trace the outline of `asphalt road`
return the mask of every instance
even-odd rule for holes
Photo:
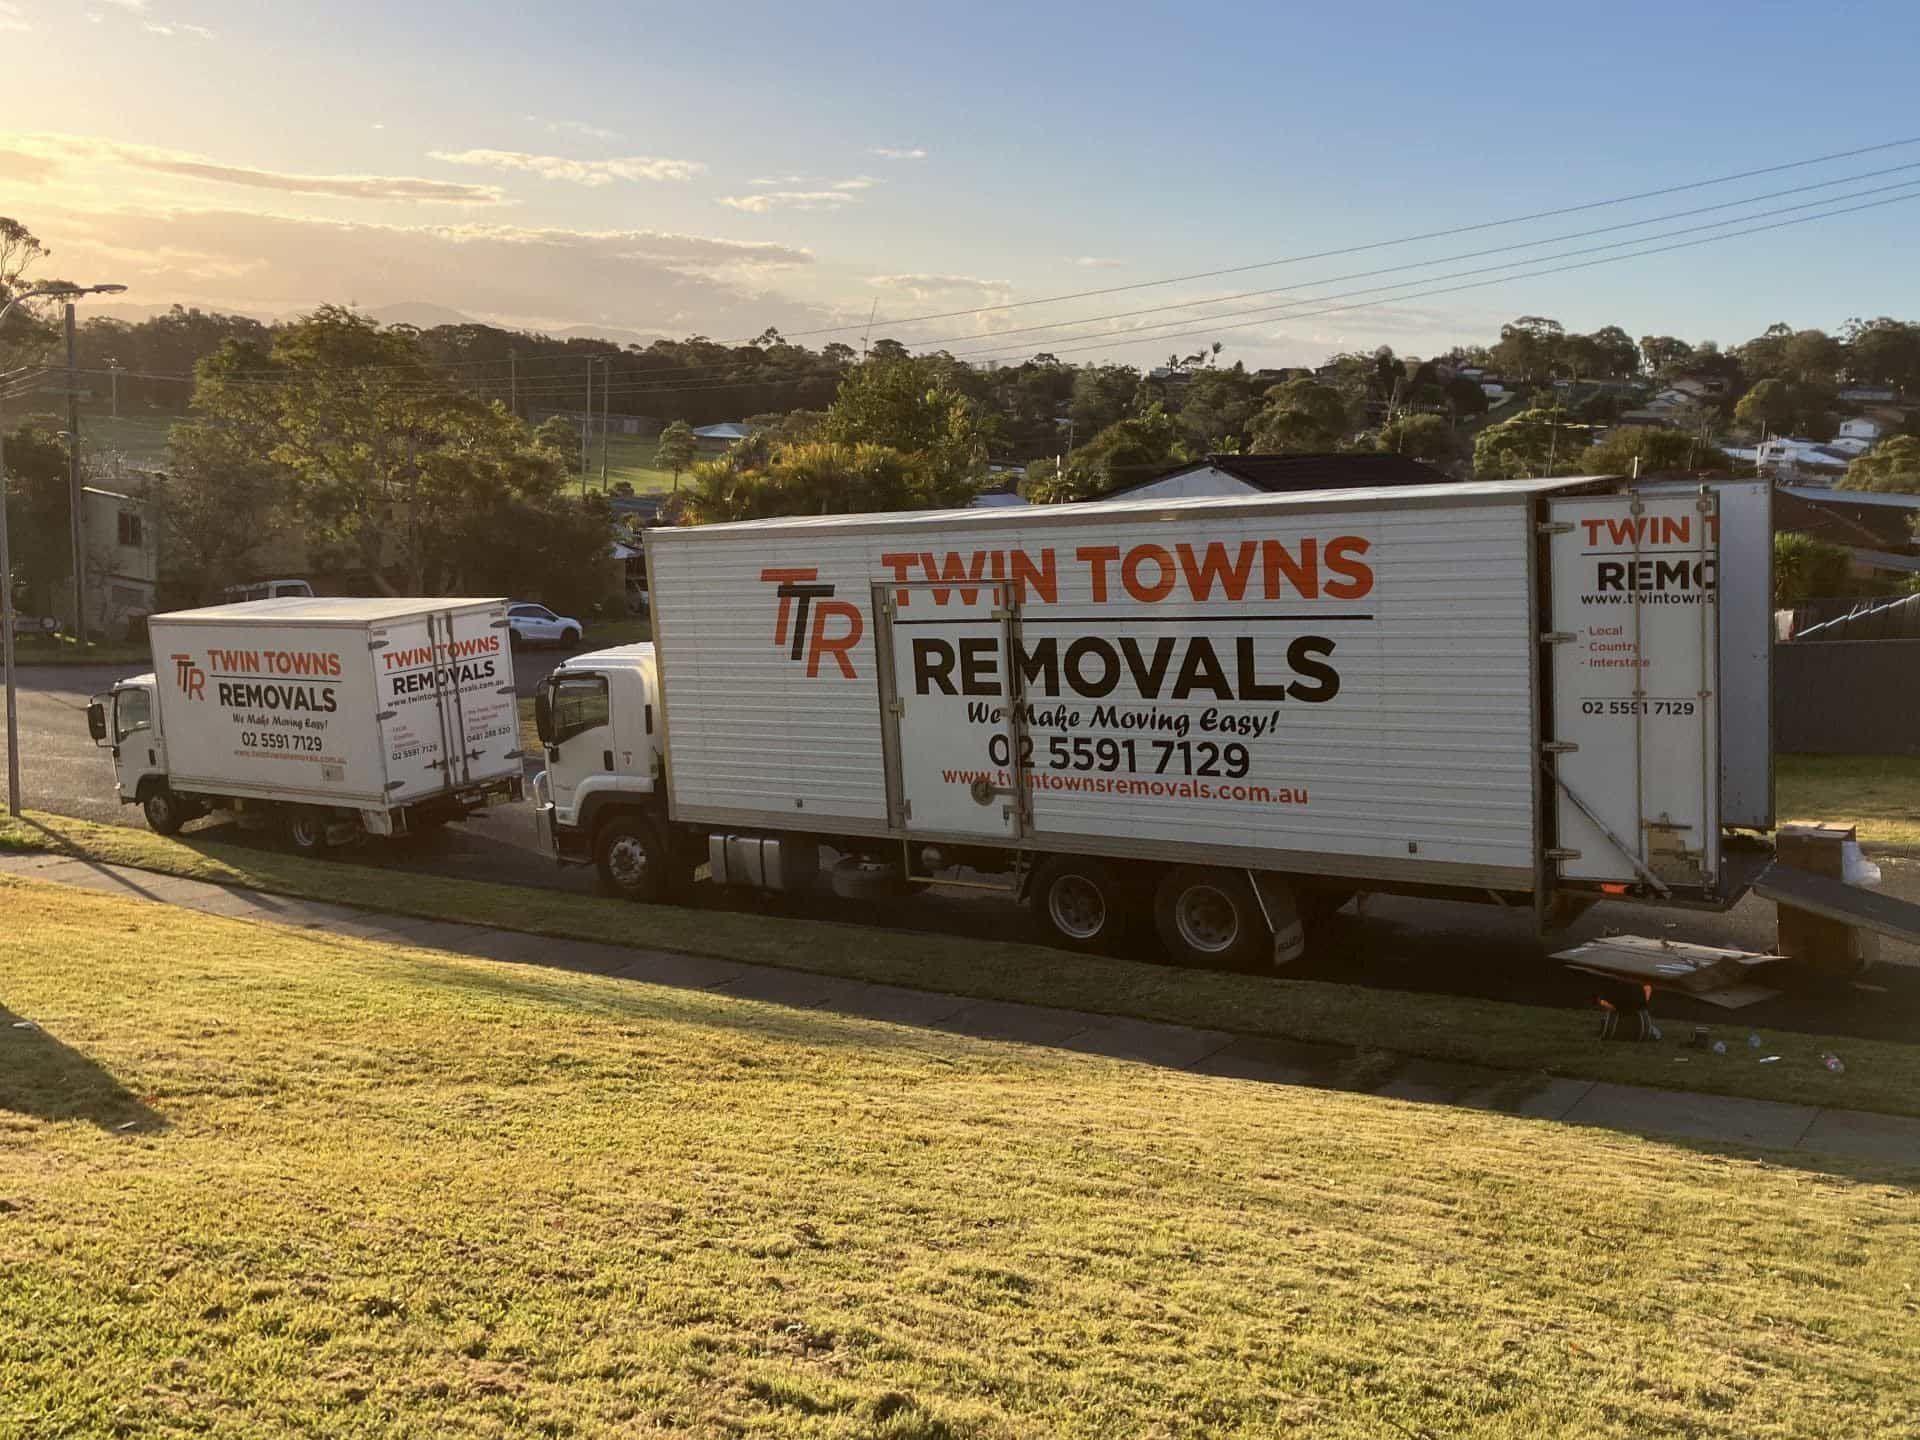
[[[1530,916],[1485,905],[1374,896],[1338,918],[1331,942],[1289,974],[1416,992],[1456,994],[1548,1005],[1587,1004],[1589,983],[1557,966],[1531,931]],[[19,700],[24,800],[29,807],[107,822],[142,824],[138,812],[115,803],[110,762],[87,736],[84,711],[90,696],[145,666],[23,667]],[[1748,1026],[1807,1029],[1909,1040],[1920,1035],[1920,950],[1887,944],[1882,964],[1855,986],[1794,995],[1733,1013],[1664,993],[1655,999],[1655,1013],[1676,1023],[1709,1022],[1730,1033]],[[388,868],[593,893],[594,875],[582,867],[557,868],[541,851],[530,805],[497,808],[424,844],[404,847],[370,843],[359,858]],[[936,891],[880,905],[722,893],[701,885],[697,904],[999,939],[1032,939],[1024,914],[1004,899],[969,891]],[[1773,905],[1750,897],[1725,914],[1699,914],[1609,903],[1597,907],[1551,949],[1608,933],[1635,933],[1764,951],[1774,943]],[[1920,858],[1881,858],[1885,892],[1920,902]],[[515,680],[525,695],[556,665],[563,651],[517,654]],[[221,821],[205,821],[196,826],[245,843],[262,843]]]

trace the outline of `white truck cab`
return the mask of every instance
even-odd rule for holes
[[[167,785],[166,742],[157,701],[155,673],[149,672],[117,682],[108,692],[94,697],[88,708],[89,731],[96,744],[110,748],[114,766],[116,796],[122,804],[140,803],[151,827],[158,833],[172,834],[186,818],[180,801]]]
[[[546,767],[534,780],[535,801],[548,845],[559,861],[597,864],[611,887],[640,898],[656,897],[673,869],[665,799],[664,728],[653,643],[614,647],[570,658],[548,676],[535,696],[536,726],[545,751]]]

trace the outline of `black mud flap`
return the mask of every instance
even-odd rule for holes
[[[1837,922],[1911,944],[1920,944],[1920,904],[1912,903],[1776,862],[1768,867],[1753,884],[1753,894]]]

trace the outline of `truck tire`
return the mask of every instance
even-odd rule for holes
[[[142,810],[149,827],[154,833],[164,836],[171,836],[177,833],[191,815],[189,806],[172,792],[169,786],[162,782],[151,787],[142,801]]]
[[[1179,964],[1198,967],[1245,969],[1265,964],[1271,945],[1271,936],[1250,883],[1242,873],[1209,867],[1180,866],[1167,873],[1158,888],[1154,906],[1156,930],[1166,951]]]
[[[829,884],[833,894],[839,898],[859,902],[872,902],[896,899],[908,893],[909,889],[899,867],[890,862],[859,856],[846,856],[836,863],[829,875]]]
[[[600,876],[607,889],[622,898],[652,904],[675,897],[684,881],[676,867],[677,863],[666,828],[651,817],[630,814],[611,817],[596,833],[594,851]]]
[[[1028,903],[1034,918],[1053,945],[1076,951],[1106,950],[1127,933],[1133,918],[1132,897],[1110,866],[1096,859],[1056,854],[1043,861],[1035,871],[1028,890]]]
[[[324,813],[312,807],[294,806],[286,809],[282,816],[282,833],[289,847],[297,854],[315,856],[324,853],[328,847],[327,833],[329,822]]]

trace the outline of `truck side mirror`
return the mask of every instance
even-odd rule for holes
[[[89,734],[96,745],[104,743],[108,734],[108,723],[105,703],[94,701],[88,705],[86,714]]]
[[[535,714],[535,727],[538,736],[544,745],[552,746],[553,726],[551,692],[549,687],[543,684],[536,694],[534,702]]]

